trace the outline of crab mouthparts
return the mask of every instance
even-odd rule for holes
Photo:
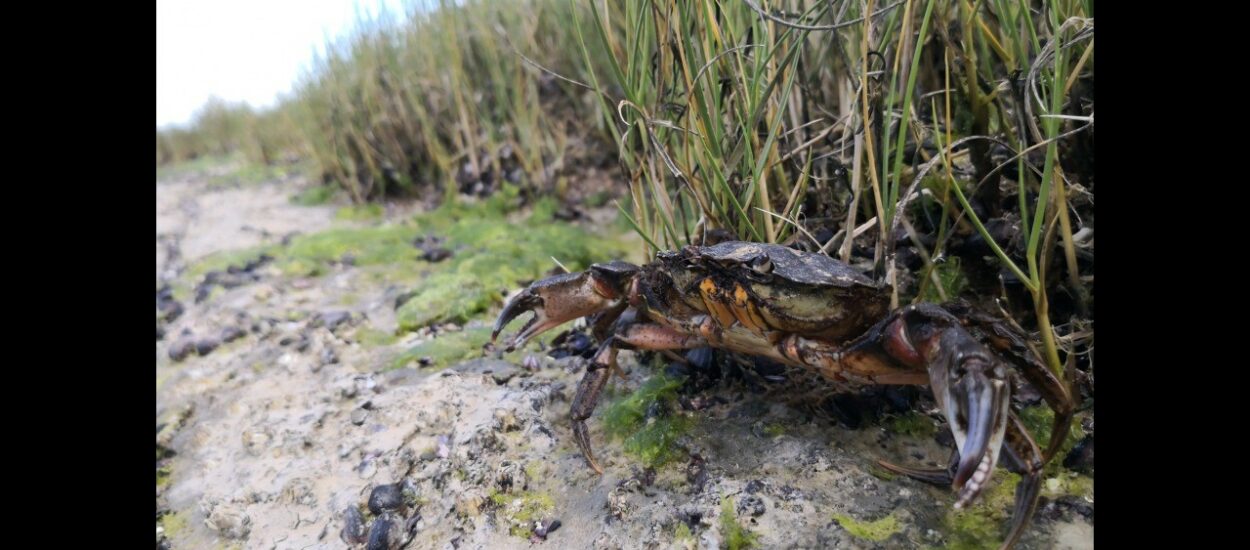
[[[991,476],[999,456],[1009,415],[1009,395],[1007,382],[988,377],[979,369],[970,369],[946,390],[944,407],[946,415],[955,437],[960,459],[954,478],[954,486],[959,492],[956,508],[967,506],[980,493]]]

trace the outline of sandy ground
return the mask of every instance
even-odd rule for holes
[[[362,344],[362,331],[394,331],[393,300],[405,289],[353,266],[338,266],[317,279],[288,278],[261,266],[256,280],[186,307],[156,344],[158,446],[173,455],[161,462],[168,475],[158,482],[158,542],[170,548],[346,548],[353,535],[348,509],[365,510],[354,547],[389,548],[720,548],[724,542],[721,499],[732,499],[737,522],[756,535],[762,548],[939,548],[952,544],[942,522],[954,501],[949,491],[900,478],[889,480],[872,475],[876,458],[909,464],[944,466],[949,451],[933,439],[897,435],[878,424],[852,430],[727,385],[704,393],[711,405],[693,414],[696,426],[679,443],[702,460],[683,462],[648,473],[591,419],[591,435],[607,473],[600,478],[585,466],[571,438],[567,411],[583,365],[576,358],[553,359],[536,350],[474,360],[436,372],[417,367],[384,370],[393,353],[430,334],[410,334],[385,347]],[[297,180],[213,191],[195,178],[157,183],[157,285],[191,261],[213,252],[278,241],[288,234],[319,232],[334,225],[334,208],[292,206]],[[1086,515],[1052,502],[1040,511],[1019,548],[1092,548],[1092,501]],[[854,536],[834,517],[836,513],[871,522],[894,514],[901,528],[881,543]],[[170,348],[198,338],[229,340],[205,355],[172,361]],[[621,353],[630,380],[613,382],[617,391],[633,390],[649,375],[630,352]],[[408,503],[375,519],[364,505],[373,494],[382,511],[390,483]],[[550,530],[527,541],[517,533]]]

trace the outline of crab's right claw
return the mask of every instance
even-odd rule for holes
[[[511,352],[539,334],[566,322],[610,308],[619,303],[623,296],[627,277],[638,269],[628,270],[614,262],[610,264],[595,265],[588,271],[558,275],[535,282],[507,303],[495,324],[492,334],[492,342],[496,340],[505,326],[523,313],[531,311],[535,314],[507,343],[505,350]]]

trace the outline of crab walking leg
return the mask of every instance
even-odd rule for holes
[[[593,456],[585,422],[594,411],[603,389],[616,366],[617,350],[610,340],[602,345],[591,362],[586,368],[586,372],[580,382],[571,407],[570,414],[575,441],[588,463],[600,476],[604,472]]]
[[[1011,547],[1021,536],[1036,510],[1040,495],[1040,488],[1045,461],[1041,452],[1014,411],[1010,416],[1010,420],[1006,432],[1002,456],[1004,466],[1010,471],[1021,475],[1022,479],[1017,486],[1010,530],[1000,550],[1005,550]]]
[[[588,366],[586,373],[580,382],[572,404],[570,414],[575,441],[591,468],[602,476],[603,470],[594,457],[585,422],[592,414],[612,372],[618,369],[616,358],[619,349],[633,349],[657,351],[687,349],[704,346],[706,342],[700,337],[683,333],[655,324],[631,324],[603,343]]]

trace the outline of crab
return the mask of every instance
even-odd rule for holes
[[[1076,411],[1071,390],[1038,360],[1020,331],[1005,321],[961,304],[914,304],[891,311],[889,286],[878,284],[846,264],[821,254],[803,252],[781,245],[731,241],[659,253],[655,261],[642,267],[621,261],[592,265],[587,271],[563,274],[536,281],[506,303],[493,329],[492,343],[510,322],[528,311],[534,316],[505,343],[505,351],[512,352],[541,333],[578,318],[587,316],[599,346],[586,368],[571,405],[572,434],[590,469],[604,473],[592,450],[586,425],[612,373],[621,374],[616,360],[619,349],[670,352],[707,346],[765,358],[796,368],[812,370],[838,388],[850,389],[875,384],[929,385],[957,443],[947,469],[919,469],[878,461],[882,467],[924,482],[950,487],[957,492],[956,508],[966,507],[980,495],[998,462],[1023,478],[1017,487],[1012,522],[1002,548],[1010,548],[1022,534],[1037,506],[1043,466],[1058,452]],[[1055,413],[1051,438],[1043,453],[1011,407],[1013,370],[1034,386]]]

